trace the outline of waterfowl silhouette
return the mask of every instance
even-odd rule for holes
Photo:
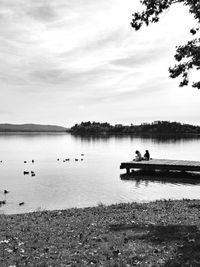
[[[84,156],[84,154],[81,154],[81,156]]]
[[[35,175],[34,171],[31,171],[31,176],[35,176]]]
[[[6,194],[10,192],[6,190],[5,191],[4,189],[4,194]]]
[[[32,160],[32,164],[33,163],[36,161]]]
[[[6,200],[2,200],[4,201],[0,201],[0,205],[2,205],[6,204]]]
[[[27,163],[27,161],[24,161],[24,163]]]
[[[24,202],[20,202],[19,205],[20,206],[26,204]]]
[[[78,161],[77,157],[75,160],[76,161]]]
[[[30,173],[27,171],[22,172],[25,174],[23,175],[28,175]]]

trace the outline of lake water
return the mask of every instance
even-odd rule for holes
[[[119,175],[126,171],[118,169],[121,162],[132,160],[136,149],[140,150],[143,153],[147,148],[150,152],[152,158],[158,158],[200,160],[200,139],[159,139],[128,137],[86,138],[73,136],[69,134],[12,134],[8,135],[0,135],[0,166],[0,200],[6,199],[6,205],[0,206],[0,213],[10,214],[15,213],[21,213],[47,209],[47,210],[94,206],[101,203],[106,204],[135,201],[139,202],[156,200],[157,199],[173,199],[190,198],[194,199],[200,197],[200,184],[184,183],[170,183],[170,181],[164,183],[153,181],[141,181],[139,182],[135,180],[127,181],[121,179]],[[28,175],[24,175],[24,171],[34,171],[35,176]],[[3,189],[7,189],[10,192],[4,196]],[[62,162],[65,158],[70,158],[70,161]],[[19,206],[19,202],[24,202],[24,205]],[[75,162],[75,158],[80,159]],[[30,161],[34,159],[34,164]]]

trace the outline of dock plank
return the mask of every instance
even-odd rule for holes
[[[136,161],[122,162],[120,166],[120,169],[127,169],[127,173],[130,169],[149,169],[154,170],[158,169],[163,170],[167,170],[194,171],[199,171],[200,173],[200,161],[181,160],[165,159],[152,159],[148,161],[143,160],[141,161]]]

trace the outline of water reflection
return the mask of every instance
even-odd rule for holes
[[[149,143],[150,140],[153,143],[164,143],[171,144],[180,142],[196,141],[194,140],[199,141],[200,139],[200,135],[148,135],[150,134],[146,135],[145,134],[141,135],[135,135],[123,134],[119,135],[113,134],[102,134],[104,133],[97,135],[89,135],[83,134],[85,135],[80,135],[72,134],[72,137],[76,140],[78,140],[84,142],[94,142],[94,143],[99,141],[102,142],[107,142],[112,139],[119,140],[125,140],[129,139],[130,141],[135,140],[141,140],[145,143]]]
[[[145,181],[146,186],[148,186],[149,182],[154,182],[164,184],[175,184],[184,185],[182,184],[189,185],[199,185],[200,183],[200,173],[190,172],[172,172],[174,171],[169,172],[159,171],[161,172],[149,171],[138,171],[133,173],[127,174],[122,174],[120,175],[120,179],[124,181],[135,181],[138,186],[140,183]]]
[[[188,139],[175,139],[163,138],[159,141],[155,138],[140,137],[123,135],[124,136],[75,136],[68,133],[62,134],[31,133],[33,134],[16,134],[0,135],[0,201],[4,200],[3,190],[6,189],[10,192],[6,197],[6,205],[0,206],[0,212],[9,213],[20,213],[34,211],[39,208],[46,209],[62,209],[74,207],[85,207],[98,205],[98,203],[110,204],[122,202],[141,201],[150,201],[165,198],[174,198],[178,199],[185,198],[198,198],[200,187],[199,179],[192,177],[182,180],[183,177],[174,177],[169,179],[168,175],[162,175],[162,184],[160,177],[153,177],[149,174],[135,177],[131,180],[126,180],[123,174],[119,180],[121,170],[119,167],[121,162],[129,161],[133,158],[136,148],[143,153],[147,149],[151,152],[151,157],[156,158],[200,160],[200,151],[198,148],[200,144],[200,139],[196,138]],[[29,175],[24,175],[24,171],[29,171]],[[84,154],[83,159],[81,162],[81,154]],[[72,159],[69,161],[63,161],[68,158]],[[35,176],[30,175],[32,170]],[[26,204],[18,206],[22,202]]]
[[[200,136],[198,135],[153,135],[145,136],[145,135],[141,137],[142,139],[147,141],[147,143],[150,139],[153,143],[169,143],[167,144],[179,143],[183,142],[194,141],[194,140],[198,141],[200,140]]]
[[[103,134],[101,135],[77,135],[73,134],[72,137],[75,141],[80,141],[84,143],[85,142],[91,143],[102,142],[107,142],[111,139],[113,138],[117,138],[117,136],[107,135],[108,134],[104,135]]]

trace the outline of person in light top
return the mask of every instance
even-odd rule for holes
[[[142,159],[141,153],[137,150],[135,152],[136,155],[134,160],[137,161],[141,161]]]

